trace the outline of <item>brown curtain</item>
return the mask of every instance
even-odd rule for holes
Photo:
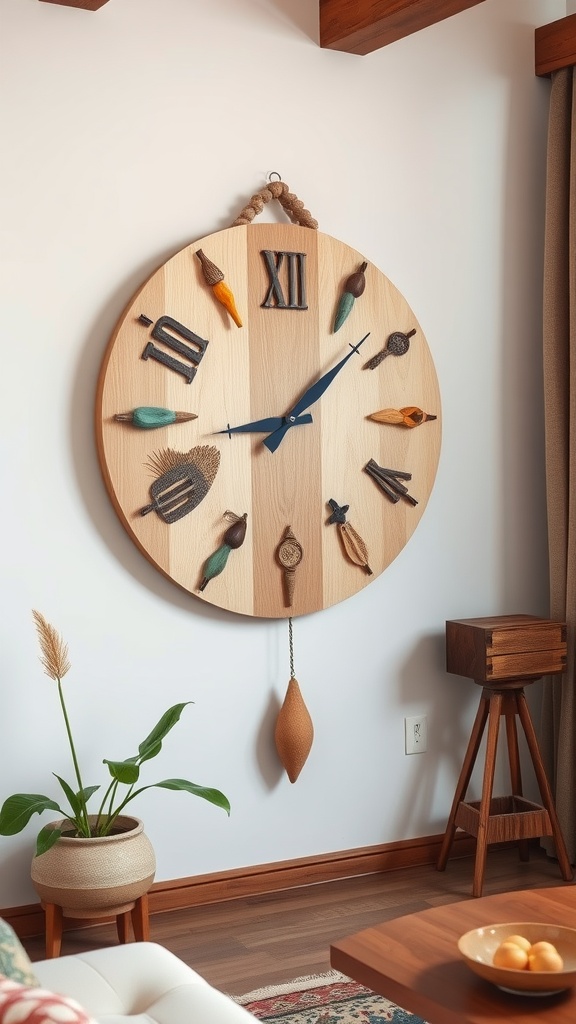
[[[575,693],[576,671],[576,68],[570,67],[555,72],[552,79],[547,160],[543,333],[546,473],[550,576],[550,616],[568,623],[568,656],[566,674],[547,679],[543,689],[542,750],[570,860],[576,864],[576,704]]]

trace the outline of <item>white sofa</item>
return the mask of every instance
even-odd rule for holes
[[[203,978],[167,949],[153,942],[133,942],[83,953],[34,962],[32,967],[42,986],[51,991],[72,997],[100,1024],[254,1024],[255,1018],[230,998],[208,984]]]

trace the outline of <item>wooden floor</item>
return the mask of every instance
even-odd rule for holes
[[[330,969],[329,948],[331,941],[382,921],[439,905],[471,898],[473,858],[451,859],[445,872],[437,872],[433,866],[420,866],[296,888],[269,895],[241,899],[188,910],[170,911],[151,917],[151,939],[170,949],[216,987],[232,995],[240,995],[259,987],[283,983],[303,975],[324,972]],[[526,863],[520,862],[515,848],[493,850],[488,853],[483,895],[518,889],[563,885],[557,862],[548,858],[537,846]],[[117,942],[113,923],[65,933],[62,954],[84,951]],[[41,959],[44,955],[43,937],[23,939],[31,959]]]

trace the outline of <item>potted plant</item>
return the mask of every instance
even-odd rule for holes
[[[67,647],[58,633],[39,612],[33,611],[41,652],[41,660],[47,675],[55,681],[73,765],[75,786],[54,773],[65,798],[63,805],[51,797],[39,794],[19,793],[6,798],[0,810],[0,835],[13,835],[22,831],[33,815],[49,809],[58,812],[62,818],[43,827],[38,834],[32,868],[32,880],[41,898],[72,912],[95,910],[110,913],[139,897],[149,888],[155,873],[154,852],[140,820],[124,813],[128,805],[147,789],[156,788],[186,792],[206,800],[230,813],[229,801],[221,791],[176,778],[140,785],[141,765],[159,755],[165,738],[179,720],[189,701],[174,705],[166,711],[138,749],[138,753],[121,761],[104,759],[110,778],[95,812],[88,812],[88,802],[102,787],[84,785],[64,696],[62,680],[70,668]],[[131,843],[130,854],[126,854],[126,841]]]

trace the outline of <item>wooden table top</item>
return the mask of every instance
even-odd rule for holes
[[[334,942],[330,948],[331,966],[433,1024],[484,1024],[505,1021],[509,1024],[525,1024],[536,1021],[548,1024],[573,1024],[576,1019],[576,990],[571,990],[552,996],[521,996],[508,994],[474,974],[463,960],[457,948],[457,939],[468,930],[497,923],[518,922],[541,922],[576,927],[576,886],[560,885],[544,889],[530,889],[468,900],[401,917]]]

